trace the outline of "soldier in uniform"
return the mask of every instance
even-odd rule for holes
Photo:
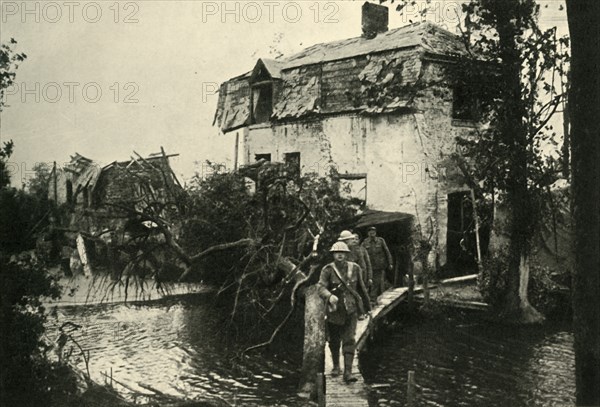
[[[368,253],[372,266],[373,280],[373,284],[370,291],[371,301],[376,302],[378,296],[382,294],[385,289],[386,270],[393,270],[393,262],[391,254],[384,239],[377,236],[376,227],[369,227],[368,232],[368,237],[363,241],[362,246]]]
[[[350,251],[345,243],[337,241],[330,250],[333,254],[334,262],[328,264],[321,271],[318,290],[320,297],[327,303],[327,326],[329,337],[329,344],[333,361],[333,375],[339,375],[340,371],[339,357],[340,343],[342,347],[344,360],[344,373],[343,378],[346,384],[357,380],[352,374],[352,365],[354,357],[356,343],[355,338],[358,315],[364,313],[364,306],[370,311],[370,304],[367,290],[362,279],[360,265],[346,260],[347,256]]]
[[[368,290],[370,290],[372,286],[373,282],[373,271],[372,266],[369,255],[367,251],[360,243],[360,237],[358,233],[354,233],[354,238],[351,242],[353,243],[350,248],[352,252],[352,247],[356,247],[360,252],[364,258],[366,265],[367,270],[366,273],[363,273],[365,277],[363,279]]]
[[[360,267],[362,272],[361,276],[368,290],[371,288],[373,281],[373,277],[371,264],[368,253],[364,248],[360,246],[358,235],[354,234],[347,230],[343,230],[337,240],[346,243],[350,251],[347,257],[347,261],[357,263]]]

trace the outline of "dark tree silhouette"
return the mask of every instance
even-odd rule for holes
[[[576,260],[573,297],[576,369],[576,401],[579,406],[600,405],[600,322],[600,127],[598,119],[600,115],[600,83],[599,79],[600,57],[600,27],[598,23],[600,12],[600,2],[593,0],[567,0],[567,14],[572,43],[570,102],[572,155],[573,199],[575,227],[575,254]]]

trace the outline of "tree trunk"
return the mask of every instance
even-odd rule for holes
[[[569,103],[567,99],[563,104],[563,144],[561,150],[561,156],[562,170],[563,178],[570,179],[570,134],[569,136],[570,128]]]
[[[600,404],[600,322],[600,128],[598,119],[600,115],[600,83],[598,75],[600,64],[600,36],[597,19],[600,14],[600,2],[593,0],[566,0],[571,42],[571,83],[569,96],[571,125],[573,211],[575,227],[575,269],[573,281],[573,298],[576,376],[576,402],[579,406]]]
[[[521,0],[492,2],[497,19],[497,28],[499,36],[500,55],[502,60],[501,67],[501,78],[504,88],[501,93],[502,103],[499,112],[499,132],[510,151],[510,172],[506,190],[510,214],[510,241],[508,270],[506,274],[508,290],[504,302],[503,317],[509,321],[519,323],[540,322],[540,315],[527,301],[526,289],[529,276],[529,249],[534,227],[534,208],[528,184],[528,133],[522,118],[527,117],[527,109],[522,97],[521,73],[523,62],[517,42],[517,37],[521,35],[519,24],[521,6]],[[524,294],[520,295],[524,288]]]
[[[544,316],[540,313],[529,303],[528,298],[529,269],[529,256],[523,253],[521,255],[519,267],[519,298],[520,318],[522,323],[529,324],[540,323],[545,320]]]
[[[317,373],[323,372],[324,365],[325,327],[325,304],[318,294],[317,285],[313,285],[307,289],[305,294],[304,339],[303,359],[299,389],[299,393],[302,397],[316,399],[316,381]]]
[[[508,263],[506,273],[506,280],[507,288],[506,295],[503,302],[501,315],[504,319],[516,322],[520,320],[520,300],[519,296],[520,280],[520,265],[521,251],[519,245],[511,235],[509,251]]]
[[[526,249],[519,247],[519,244],[510,242],[513,250],[510,255],[508,275],[508,289],[502,313],[503,318],[512,323],[525,324],[534,324],[544,322],[545,317],[530,304],[528,300],[528,285],[530,276],[529,261],[529,256]]]
[[[325,324],[325,303],[318,294],[318,287],[316,284],[307,288],[304,294],[305,307],[304,322],[304,335],[303,358],[298,394],[303,397],[312,399],[316,399],[317,390],[316,385],[317,373],[323,372],[324,366]],[[288,258],[283,258],[278,262],[277,267],[286,273],[287,279],[291,278],[295,279],[297,285],[307,280],[307,276],[303,273],[299,271],[292,276],[292,271],[297,269],[311,258],[308,257],[296,267]]]

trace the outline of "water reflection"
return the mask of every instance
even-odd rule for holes
[[[140,384],[147,384],[164,393],[192,398],[199,395],[217,395],[236,405],[242,406],[302,406],[303,402],[293,397],[298,379],[296,367],[284,359],[266,358],[257,354],[245,357],[241,362],[233,363],[231,358],[238,350],[222,332],[217,312],[208,298],[199,299],[196,295],[194,299],[167,300],[143,306],[129,305],[111,305],[59,308],[56,319],[51,317],[48,322],[51,337],[56,334],[57,327],[68,320],[84,327],[73,335],[83,348],[90,350],[90,370],[93,380],[104,382],[101,372],[112,370],[113,378],[141,392],[146,392]],[[85,363],[80,359],[78,367],[85,369]]]
[[[398,323],[393,329],[378,335],[378,341],[361,358],[361,365],[366,381],[372,385],[379,405],[404,405],[406,398],[406,380],[408,369],[416,372],[418,406],[563,406],[574,404],[574,366],[573,337],[568,327],[558,326],[523,328],[497,326],[475,318],[458,314],[450,319]],[[163,301],[144,306],[128,305],[112,305],[60,308],[57,319],[51,318],[48,323],[51,338],[60,324],[68,320],[84,327],[73,334],[83,347],[90,350],[90,372],[96,381],[103,382],[102,371],[112,371],[115,379],[141,392],[145,391],[140,383],[149,385],[165,393],[192,398],[199,395],[217,395],[238,406],[304,406],[305,402],[294,397],[298,378],[299,365],[284,358],[252,354],[238,363],[232,363],[232,356],[238,351],[233,340],[222,333],[220,317],[207,295],[190,298]],[[85,367],[82,359],[78,367]]]
[[[478,320],[473,316],[456,316],[450,319],[399,324],[388,332],[379,335],[380,339],[361,359],[361,367],[366,381],[374,386],[374,393],[379,405],[404,405],[406,398],[406,379],[409,370],[415,370],[418,406],[557,406],[574,405],[575,398],[573,337],[567,326],[554,326],[527,328],[499,326]]]

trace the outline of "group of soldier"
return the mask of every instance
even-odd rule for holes
[[[386,289],[386,270],[391,270],[393,266],[392,257],[384,239],[377,236],[376,227],[369,227],[368,232],[368,237],[361,243],[358,235],[346,230],[341,232],[337,242],[330,248],[334,261],[323,268],[319,282],[319,294],[327,304],[327,321],[328,341],[333,361],[332,375],[336,376],[340,374],[340,346],[343,354],[344,371],[343,376],[344,382],[349,383],[358,380],[351,375],[356,343],[355,338],[357,321],[370,314],[372,306],[377,304],[377,298]]]

